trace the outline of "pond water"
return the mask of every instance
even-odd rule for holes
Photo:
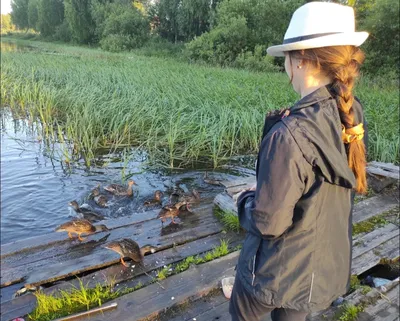
[[[74,199],[80,204],[87,203],[97,212],[109,218],[121,217],[146,210],[143,205],[144,200],[152,196],[155,190],[159,189],[166,194],[177,184],[187,192],[193,188],[197,188],[204,197],[213,197],[222,188],[206,184],[203,179],[204,169],[167,171],[163,170],[150,170],[147,166],[146,152],[131,148],[119,153],[98,155],[93,167],[87,168],[82,162],[74,163],[68,166],[61,162],[62,148],[57,142],[49,142],[43,139],[42,130],[40,123],[30,121],[21,117],[5,106],[1,106],[0,110],[1,122],[1,243],[5,244],[16,240],[40,235],[53,231],[55,227],[77,215],[67,204]],[[121,184],[128,178],[133,178],[138,185],[138,191],[132,199],[111,200],[111,205],[105,209],[100,208],[88,198],[91,190],[99,183],[103,186],[113,183]],[[40,48],[29,47],[1,41],[1,51],[40,50]],[[232,173],[237,176],[239,172],[213,171],[214,178],[232,178]]]
[[[195,187],[205,196],[215,195],[221,189],[204,183],[203,178],[204,172],[200,170],[160,171],[147,170],[144,166],[146,160],[145,153],[131,149],[129,153],[131,157],[128,161],[122,159],[120,154],[108,154],[99,156],[95,165],[89,169],[82,164],[77,163],[67,167],[57,159],[57,144],[48,147],[40,135],[40,125],[31,124],[26,120],[16,118],[8,108],[1,108],[1,244],[47,233],[53,231],[56,226],[76,216],[72,209],[67,205],[70,201],[77,200],[79,204],[85,203],[108,218],[112,218],[130,215],[135,212],[142,212],[147,209],[142,205],[145,199],[151,197],[155,190],[160,189],[166,194],[178,183],[181,188],[187,191]],[[127,177],[133,178],[138,185],[138,192],[132,199],[111,200],[111,205],[105,209],[97,207],[88,197],[92,189],[99,183],[104,186],[110,183],[122,183],[122,173]],[[220,177],[231,175],[219,173]]]

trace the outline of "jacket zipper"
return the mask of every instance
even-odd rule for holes
[[[312,302],[311,301],[313,287],[314,279],[314,273],[312,273],[312,277],[310,291],[308,303]]]
[[[254,286],[255,276],[255,269],[256,255],[254,255],[253,262],[252,277],[252,286]]]

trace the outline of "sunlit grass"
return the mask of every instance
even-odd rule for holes
[[[172,264],[164,267],[157,272],[157,280],[163,280],[172,275],[185,271],[192,265],[196,265],[212,261],[223,256],[225,256],[230,253],[228,241],[224,240],[220,240],[220,245],[216,247],[211,251],[206,252],[205,254],[194,256],[190,256],[186,258],[178,263],[173,265]]]
[[[216,167],[233,155],[253,154],[257,152],[265,114],[269,110],[291,105],[299,98],[291,89],[285,74],[265,74],[239,70],[215,68],[188,64],[169,59],[138,56],[131,53],[112,54],[100,50],[62,45],[25,41],[24,44],[39,46],[41,51],[2,53],[1,88],[2,103],[31,119],[40,121],[46,138],[60,142],[63,146],[60,157],[64,162],[72,162],[83,158],[89,167],[99,149],[113,150],[130,146],[138,146],[147,151],[151,161],[167,167],[188,166],[197,161],[205,161]],[[383,87],[363,80],[358,87],[356,93],[364,104],[369,125],[369,159],[391,162],[399,161],[399,117],[398,88],[393,86]]]
[[[100,306],[106,302],[114,299],[120,296],[134,291],[142,287],[140,283],[133,288],[125,288],[123,291],[115,290],[113,283],[104,287],[98,283],[94,288],[89,288],[83,284],[80,279],[80,285],[70,291],[65,291],[61,290],[52,295],[48,295],[41,292],[34,293],[37,299],[37,305],[33,312],[29,315],[29,319],[33,321],[48,321],[94,308]]]

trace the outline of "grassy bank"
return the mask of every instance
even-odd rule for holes
[[[18,40],[17,43],[34,47],[32,51],[2,52],[1,91],[3,105],[10,105],[15,112],[21,112],[33,120],[39,119],[43,125],[45,136],[64,144],[63,159],[68,162],[84,157],[88,166],[99,149],[110,149],[133,145],[143,147],[152,159],[165,166],[183,166],[199,160],[209,161],[216,167],[225,159],[233,155],[255,153],[257,149],[264,116],[267,110],[288,106],[299,99],[290,87],[286,75],[255,73],[243,70],[223,69],[188,64],[169,59],[146,57],[129,53],[114,54],[95,49],[29,41]],[[358,86],[357,94],[364,103],[369,123],[369,158],[391,162],[399,160],[399,117],[398,88],[378,85],[370,80],[365,80]],[[11,40],[4,37],[2,41]]]

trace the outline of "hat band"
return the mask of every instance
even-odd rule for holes
[[[344,33],[342,32],[331,32],[329,33],[324,33],[308,35],[284,39],[283,44],[287,44],[302,41],[316,38],[330,35]]]

